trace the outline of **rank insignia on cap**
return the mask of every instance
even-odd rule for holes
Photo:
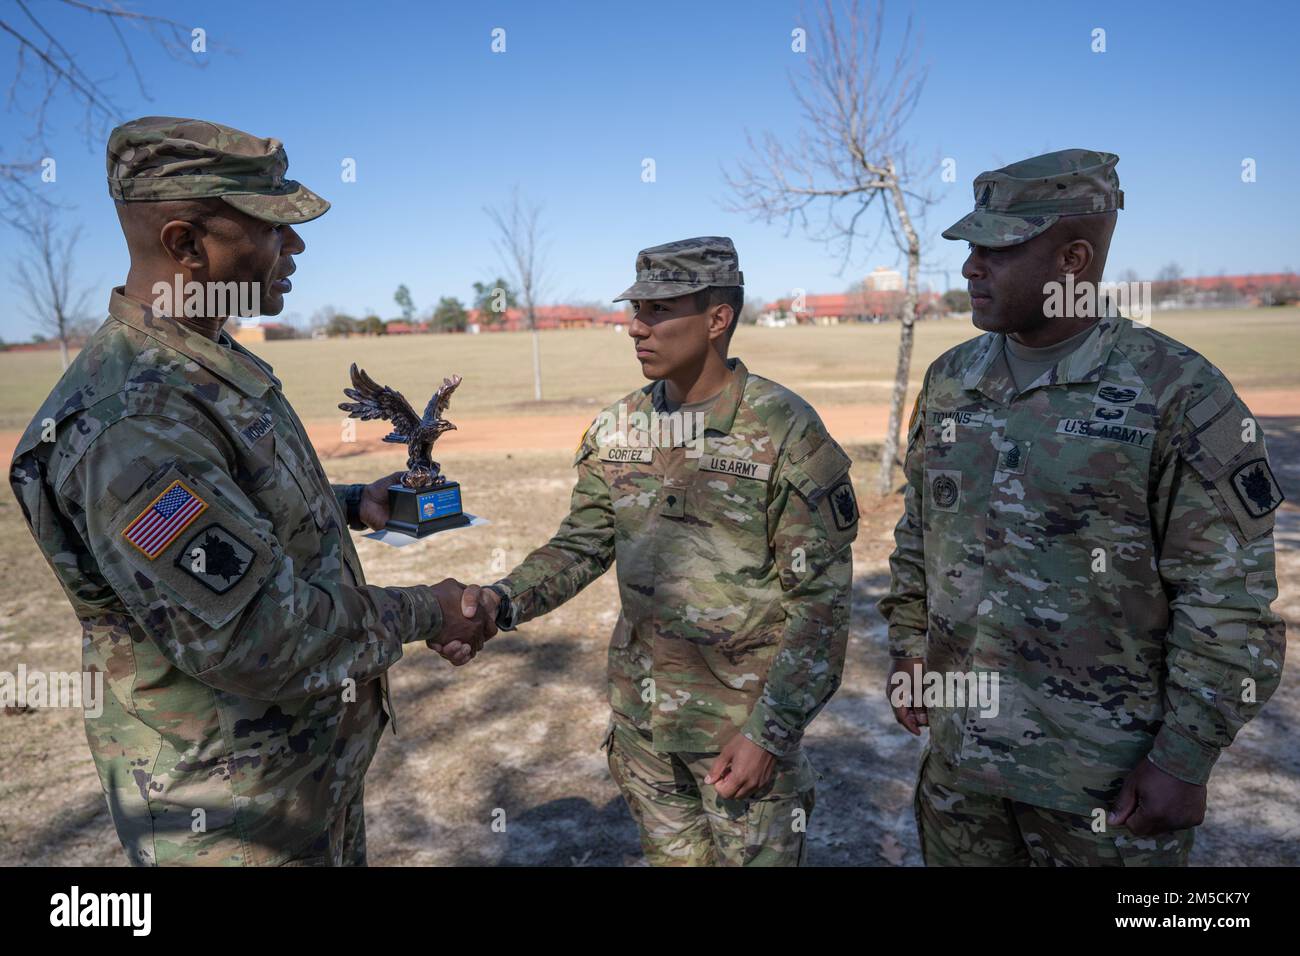
[[[209,506],[178,479],[174,481],[160,494],[122,532],[124,538],[151,560],[160,554]]]
[[[219,524],[213,523],[202,529],[191,538],[176,558],[175,565],[215,593],[222,594],[229,590],[243,578],[253,563],[256,552],[235,535]]]

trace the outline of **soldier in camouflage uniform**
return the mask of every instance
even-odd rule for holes
[[[477,639],[460,610],[459,585],[386,588],[366,584],[348,529],[383,526],[388,478],[366,485],[332,486],[270,367],[220,330],[227,316],[154,299],[175,282],[258,281],[257,311],[277,314],[302,242],[291,226],[323,215],[329,203],[284,175],[288,161],[279,142],[198,120],[150,117],[119,126],[108,141],[108,180],[132,253],[127,285],[112,291],[107,318],[46,399],[16,448],[10,480],[29,526],[82,624],[84,669],[106,675],[103,715],[86,719],[87,737],[119,836],[132,864],[323,865],[365,862],[363,779],[389,716],[385,673],[413,640]]]
[[[570,512],[553,538],[482,595],[502,627],[509,629],[561,606],[615,563],[622,605],[608,653],[609,699],[614,713],[606,740],[610,769],[639,827],[646,858],[655,865],[797,865],[805,854],[805,825],[813,806],[814,775],[800,745],[805,729],[840,684],[850,615],[851,553],[858,517],[847,457],[805,401],[725,355],[743,302],[742,276],[731,240],[707,236],[649,248],[637,255],[637,282],[617,298],[633,301],[636,313],[629,329],[645,376],[654,381],[603,411],[580,441],[573,460],[577,473]],[[647,425],[652,414],[676,415],[683,428],[655,436]]]
[[[1269,606],[1277,595],[1273,540],[1274,511],[1282,501],[1258,424],[1221,371],[1187,346],[1111,310],[1052,315],[1043,284],[1073,275],[1079,288],[1100,280],[1121,197],[1113,154],[1067,149],[983,174],[975,180],[976,209],[943,234],[972,244],[965,266],[979,336],[944,353],[927,370],[907,430],[905,513],[896,527],[890,592],[878,605],[886,619],[895,672],[994,673],[1000,678],[996,715],[953,696],[935,706],[908,696],[894,700],[896,717],[914,734],[927,724],[931,735],[919,776],[915,809],[927,864],[1139,865],[1184,863],[1205,808],[1205,784],[1221,751],[1278,686],[1284,653],[1284,624]]]

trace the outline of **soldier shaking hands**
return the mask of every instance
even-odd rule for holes
[[[127,283],[111,292],[107,318],[44,402],[17,447],[10,478],[29,526],[82,623],[84,667],[107,675],[103,716],[85,721],[89,742],[119,837],[132,864],[244,865],[365,863],[363,780],[388,717],[386,673],[410,642],[455,640],[475,648],[496,629],[485,613],[470,621],[460,613],[460,585],[382,587],[366,584],[348,529],[384,526],[389,475],[370,485],[332,486],[271,368],[221,330],[238,303],[246,314],[278,315],[304,244],[294,227],[323,215],[329,203],[286,176],[287,158],[280,142],[201,120],[146,116],[114,129],[107,148],[108,183],[131,255]]]
[[[577,472],[570,512],[553,538],[492,586],[475,593],[506,630],[557,608],[616,564],[621,603],[608,654],[608,694],[613,714],[605,742],[611,772],[639,828],[645,857],[654,865],[799,865],[804,858],[815,776],[800,745],[805,729],[839,687],[848,635],[853,541],[858,531],[858,512],[849,473],[850,460],[809,405],[791,391],[753,373],[727,352],[743,305],[743,280],[733,242],[725,237],[698,237],[644,249],[636,257],[636,282],[618,297],[635,307],[628,334],[648,384],[603,411],[578,443],[573,462]],[[443,653],[471,653],[448,644]]]

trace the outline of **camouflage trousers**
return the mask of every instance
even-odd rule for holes
[[[322,867],[367,866],[364,812],[364,783],[354,797],[343,810],[338,813],[317,839],[284,864],[292,867]]]
[[[806,825],[813,809],[815,775],[803,752],[778,759],[772,780],[745,800],[722,799],[704,780],[718,754],[714,753],[663,753],[652,749],[650,736],[616,716],[605,741],[611,775],[618,786],[639,829],[644,856],[652,866],[797,866],[803,864],[806,852]]]
[[[926,866],[1186,866],[1195,831],[1187,829],[1152,837],[1137,837],[1122,827],[1109,826],[1103,833],[1094,832],[1088,816],[1034,806],[996,796],[962,790],[943,760],[927,749],[922,759],[913,807]]]

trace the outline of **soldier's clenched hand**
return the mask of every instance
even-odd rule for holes
[[[742,734],[738,733],[729,740],[713,763],[704,783],[713,785],[719,797],[725,799],[744,799],[771,780],[775,765],[775,756],[750,740]]]
[[[886,688],[886,693],[897,722],[915,736],[920,736],[921,727],[928,727],[928,715],[925,708],[914,697],[920,691],[921,685],[917,675],[923,673],[924,658],[902,658],[893,660]]]
[[[449,578],[433,586],[442,612],[443,625],[438,637],[427,642],[428,646],[455,665],[462,665],[474,657],[486,641],[496,635],[495,614],[489,614],[479,603],[479,589],[476,585],[467,588],[459,582]]]
[[[398,471],[375,481],[365,487],[362,493],[359,510],[361,520],[373,531],[378,531],[384,528],[390,516],[388,489],[391,485],[398,483],[407,472]]]
[[[484,638],[484,642],[496,634],[497,630],[495,624],[500,597],[495,591],[475,585],[466,586],[460,597],[462,615],[469,620],[480,616],[485,613],[492,629]],[[461,666],[476,656],[478,651],[461,642],[452,642],[438,650],[441,655],[456,666]]]
[[[1186,782],[1166,773],[1149,760],[1143,758],[1134,770],[1126,777],[1118,798],[1107,818],[1108,824],[1114,826],[1124,825],[1136,836],[1154,835],[1200,825],[1204,820],[1207,798],[1207,787]]]

